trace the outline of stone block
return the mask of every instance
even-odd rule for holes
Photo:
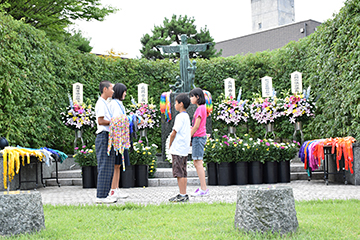
[[[42,202],[41,193],[34,191],[10,191],[9,194],[6,190],[5,192],[0,192],[0,235],[3,236],[18,235],[16,234],[30,233],[39,231],[45,228],[43,207]]]
[[[235,228],[248,232],[280,232],[281,234],[285,234],[289,232],[296,232],[298,225],[292,188],[287,186],[244,186],[239,188],[237,194],[237,203],[235,215]]]

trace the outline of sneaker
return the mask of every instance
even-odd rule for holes
[[[189,196],[186,194],[185,196],[181,196],[179,193],[178,195],[169,199],[170,202],[185,202],[189,201]]]
[[[118,199],[124,199],[128,197],[129,195],[125,193],[122,193],[118,187],[115,191],[115,195],[117,198]]]
[[[114,203],[118,200],[113,196],[109,196],[111,195],[107,196],[106,198],[96,198],[96,203],[100,204],[104,203],[105,204],[109,204]]]
[[[202,191],[199,187],[195,192],[190,195],[194,197],[201,196],[208,196],[209,194],[209,189],[207,189],[204,191]]]

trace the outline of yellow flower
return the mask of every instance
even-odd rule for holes
[[[248,136],[248,134],[243,135],[246,136]]]
[[[95,145],[93,145],[92,148],[95,148]]]
[[[147,152],[143,152],[143,155],[147,154],[145,153]]]
[[[75,157],[78,155],[76,154],[74,155],[72,156]]]
[[[216,148],[214,147],[217,145],[213,144],[212,148]]]
[[[152,168],[154,168],[154,166],[149,167]]]
[[[269,148],[267,148],[266,151],[269,151]]]
[[[91,149],[87,152],[92,153],[94,151]]]
[[[139,150],[136,152],[139,153]]]
[[[148,152],[148,155],[151,155],[151,152]]]
[[[150,172],[153,172],[153,170],[150,170]]]
[[[154,162],[155,162],[155,160],[151,161]]]
[[[250,146],[247,146],[247,149],[250,149]]]
[[[215,140],[218,142],[218,139]]]

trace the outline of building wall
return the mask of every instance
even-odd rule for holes
[[[279,26],[293,22],[294,22],[295,18],[294,13],[294,0],[251,0],[252,16],[252,28],[253,32],[264,30],[274,27]],[[259,24],[261,24],[261,28],[259,28]]]
[[[291,41],[297,41],[302,38],[309,35],[315,31],[316,27],[322,23],[316,21],[310,20],[289,24],[274,28],[254,33],[237,38],[232,39],[216,43],[215,48],[218,52],[222,48],[222,57],[234,56],[238,54],[244,55],[248,53],[252,53],[259,52],[267,50],[273,50],[284,46]]]

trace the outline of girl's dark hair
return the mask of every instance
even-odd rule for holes
[[[99,90],[101,94],[103,93],[103,89],[105,88],[109,88],[111,84],[111,82],[109,81],[105,81],[107,80],[100,82],[99,86]]]
[[[115,99],[122,100],[120,101],[124,100],[122,98],[124,92],[127,91],[127,87],[124,84],[120,83],[116,83],[113,88],[114,93],[113,94],[112,98]]]
[[[202,90],[203,89],[198,88],[194,88],[196,89],[191,90],[189,94],[190,97],[196,96],[194,97],[200,97],[197,99],[197,103],[200,105],[202,105],[206,103],[204,94]]]

